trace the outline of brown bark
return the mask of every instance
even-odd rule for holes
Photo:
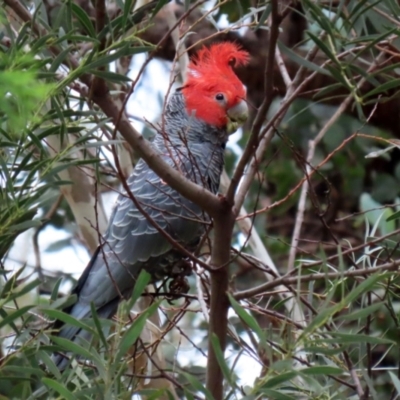
[[[223,355],[226,347],[229,303],[228,295],[229,277],[230,247],[235,218],[234,214],[231,212],[229,204],[225,202],[225,206],[219,216],[214,219],[214,238],[212,247],[211,266],[212,264],[211,277],[211,289],[208,349],[207,374],[206,385],[215,400],[219,400],[223,399],[223,387],[224,377],[214,348],[211,339],[213,336],[217,338]]]

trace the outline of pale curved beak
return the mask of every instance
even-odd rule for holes
[[[231,134],[235,132],[240,126],[244,124],[248,117],[248,108],[247,104],[244,99],[239,102],[239,103],[232,107],[227,110],[227,115],[228,119],[227,128],[228,133]]]

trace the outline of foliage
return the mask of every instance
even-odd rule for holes
[[[4,56],[1,61],[0,68],[0,95],[1,99],[0,108],[2,112],[2,121],[3,129],[9,134],[21,135],[28,122],[35,122],[35,114],[38,110],[38,105],[44,101],[49,97],[51,86],[37,80],[37,69],[40,63],[31,58],[27,55],[22,54],[20,55],[11,53]]]
[[[89,321],[77,321],[62,311],[76,299],[64,294],[75,281],[70,271],[58,272],[42,269],[41,260],[47,253],[37,238],[46,225],[70,232],[60,246],[71,248],[86,226],[98,241],[101,227],[77,216],[86,203],[79,195],[94,194],[97,217],[104,193],[118,192],[120,174],[115,158],[129,171],[131,160],[114,123],[99,100],[105,92],[119,110],[143,82],[128,75],[129,63],[139,54],[149,55],[149,60],[165,48],[177,48],[176,43],[152,41],[145,34],[165,23],[165,1],[146,2],[140,9],[130,0],[105,3],[107,17],[102,14],[101,1],[94,8],[90,2],[23,3],[6,1],[2,4],[0,62],[0,395],[6,398],[46,399],[131,398],[134,394],[148,399],[165,398],[212,399],[214,391],[205,381],[206,352],[213,351],[224,378],[224,396],[228,399],[337,399],[396,398],[400,396],[399,365],[399,219],[400,173],[398,132],[385,118],[398,118],[381,111],[399,97],[399,3],[389,0],[336,2],[308,1],[294,2],[287,8],[275,1],[214,2],[213,15],[201,4],[185,1],[177,13],[178,20],[193,8],[208,15],[206,22],[214,26],[229,21],[230,36],[244,45],[254,39],[252,60],[263,59],[250,78],[272,76],[274,85],[249,89],[249,99],[258,110],[268,104],[259,133],[249,122],[236,146],[228,150],[226,169],[232,177],[249,141],[269,137],[265,149],[260,139],[255,142],[262,155],[247,159],[248,189],[243,197],[253,229],[253,236],[238,223],[233,235],[229,301],[230,307],[226,350],[218,336],[208,332],[206,313],[210,291],[209,275],[199,270],[189,278],[190,293],[168,298],[164,284],[159,284],[155,293],[144,293],[149,279],[142,274],[130,300],[125,301],[114,321],[102,320],[95,314]],[[52,330],[55,319],[78,325],[92,334],[92,343],[77,344],[58,338]],[[35,267],[25,262],[17,268],[8,255],[19,236],[34,241]],[[59,372],[50,355],[55,352],[67,353],[72,367]],[[306,26],[294,40],[286,40],[300,18]],[[78,170],[90,177],[88,188],[75,178]],[[236,26],[251,31],[251,38],[235,34]],[[271,54],[283,62],[264,65],[271,47]],[[30,21],[22,19],[17,3],[29,14]],[[51,239],[48,251],[59,250],[60,244]],[[149,301],[136,312],[130,310],[143,300]],[[187,42],[197,35],[180,32]],[[189,27],[201,36],[200,24]],[[205,248],[203,262],[208,262],[209,249]],[[306,80],[310,86],[295,91]],[[251,242],[258,231],[261,242]],[[249,165],[256,160],[254,176]],[[282,35],[274,42],[274,30]],[[61,192],[66,201],[58,201]],[[299,319],[299,307],[305,319]]]

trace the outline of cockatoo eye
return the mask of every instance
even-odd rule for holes
[[[224,102],[225,101],[225,97],[224,94],[220,93],[219,93],[215,95],[215,99],[220,102]]]

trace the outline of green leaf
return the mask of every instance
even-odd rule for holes
[[[123,47],[108,55],[100,55],[97,60],[91,62],[85,65],[81,68],[81,72],[93,72],[94,69],[108,65],[120,58],[124,56],[129,56],[149,51],[153,48],[152,47],[146,46],[130,47],[130,43],[126,43]]]
[[[22,222],[11,226],[9,229],[10,232],[23,231],[27,230],[27,229],[40,227],[42,225],[42,221],[35,219],[36,220],[26,221]]]
[[[96,37],[96,33],[94,28],[92,22],[87,14],[80,6],[75,3],[71,1],[69,4],[73,13],[82,25],[87,33],[88,33],[90,37],[94,38]]]
[[[377,150],[375,150],[365,155],[365,158],[376,158],[380,157],[385,154],[391,151],[397,147],[398,146],[392,145],[383,149]],[[386,219],[387,222],[390,219]],[[386,192],[385,193],[386,195]]]
[[[150,283],[151,279],[151,275],[143,269],[142,269],[135,283],[131,298],[127,304],[127,309],[130,310],[137,301],[144,291],[147,285]]]
[[[18,286],[18,290],[14,290],[11,295],[8,296],[7,299],[8,302],[13,301],[13,300],[23,296],[27,293],[31,292],[34,289],[41,284],[40,279],[35,279],[35,280],[26,284]]]
[[[43,314],[45,314],[51,318],[55,320],[57,320],[61,321],[66,324],[77,327],[91,333],[92,334],[96,333],[95,332],[91,327],[81,321],[62,311],[54,309],[41,307],[40,310]]]
[[[49,67],[49,72],[54,73],[56,73],[61,64],[64,62],[68,55],[70,55],[72,50],[71,46],[68,46],[68,47],[61,51],[54,59],[51,64],[50,69]]]
[[[12,290],[18,278],[23,271],[24,271],[25,267],[22,267],[13,274],[5,283],[5,285],[1,280],[0,283],[3,285],[2,290],[0,294],[0,298],[2,299],[7,297],[8,299],[9,294]]]
[[[162,301],[154,302],[150,307],[140,314],[138,318],[134,320],[132,324],[124,334],[122,338],[116,358],[116,360],[120,360],[128,351],[137,340],[139,337],[145,325],[147,320],[157,309]]]
[[[126,82],[130,82],[133,80],[127,76],[109,71],[95,70],[91,72],[94,73],[92,74],[103,79],[110,82],[117,83]]]
[[[163,6],[169,2],[169,0],[158,0],[156,5],[152,13],[151,18],[152,20],[154,17]]]
[[[36,358],[45,364],[45,365],[53,376],[57,378],[59,381],[61,378],[61,374],[59,370],[51,358],[46,351],[42,350],[39,350],[36,355]]]
[[[385,92],[391,89],[396,88],[400,88],[400,78],[396,79],[393,79],[389,81],[388,81],[381,85],[375,88],[363,96],[365,98],[367,98],[380,93]]]
[[[126,29],[126,24],[127,20],[132,8],[133,0],[125,0],[124,3],[122,19],[122,29]]]
[[[45,385],[54,390],[61,395],[63,399],[68,400],[75,400],[77,399],[72,392],[71,392],[61,383],[49,378],[42,378],[42,381]]]
[[[269,399],[280,400],[295,400],[296,398],[285,394],[280,391],[278,391],[271,389],[262,388],[260,391],[262,393],[267,396],[268,396]]]
[[[229,299],[232,306],[235,311],[239,317],[243,320],[245,324],[247,324],[250,329],[256,333],[264,349],[267,348],[266,340],[265,335],[263,331],[253,316],[244,310],[242,306],[229,294]]]
[[[326,344],[324,343],[342,344],[346,345],[356,343],[382,344],[395,344],[395,342],[391,340],[379,337],[369,336],[371,335],[355,334],[350,334],[338,332],[330,332],[329,334],[334,338],[315,339],[315,343],[321,343]]]
[[[119,145],[125,142],[124,141],[124,140],[115,139],[117,140],[98,141],[86,143],[85,144],[84,146],[77,148],[84,150],[84,149],[101,147],[111,145]]]
[[[135,395],[141,396],[142,399],[151,400],[167,399],[176,400],[176,396],[171,398],[170,393],[167,389],[157,389],[159,390],[153,389],[144,389],[137,392],[135,392]]]
[[[268,4],[262,8],[264,8],[264,9],[260,17],[256,27],[255,26],[254,31],[257,31],[265,22],[269,16],[271,12],[271,6],[272,5]]]
[[[218,337],[213,332],[211,338],[211,343],[216,357],[219,365],[224,376],[231,386],[231,388],[236,388],[237,386],[236,382],[233,378],[233,375],[230,370],[225,360],[224,355],[222,351]]]
[[[90,347],[90,350],[70,340],[56,336],[50,336],[51,340],[57,345],[61,346],[63,350],[69,353],[79,356],[83,357],[88,360],[91,360],[99,371],[99,375],[103,377],[107,375],[105,368],[104,362],[94,347]]]
[[[324,87],[317,91],[313,97],[313,100],[317,100],[321,99],[328,100],[327,97],[327,95],[333,92],[336,92],[343,87],[343,84],[341,82],[337,82],[335,83]],[[334,95],[332,95],[331,98],[334,98]]]
[[[74,342],[70,340],[56,336],[50,336],[51,340],[56,344],[62,347],[63,350],[73,354],[85,357],[87,359],[91,360],[93,359],[93,355],[90,351]]]
[[[323,346],[324,342],[323,344],[322,342],[322,346],[305,346],[303,349],[304,352],[318,355],[321,354],[329,356],[334,356],[338,354],[343,352],[343,346],[333,347],[330,348]]]
[[[325,308],[315,316],[313,320],[306,327],[303,331],[299,338],[299,341],[309,337],[309,335],[323,325],[328,322],[329,319],[340,310],[340,307],[336,306],[333,307]]]
[[[352,290],[350,292],[345,298],[342,302],[346,305],[351,304],[362,294],[370,290],[380,281],[384,281],[388,274],[376,274],[371,276],[366,279],[360,284]]]
[[[324,31],[333,39],[335,36],[335,30],[333,25],[329,17],[323,12],[323,8],[311,1],[307,1],[306,3],[310,13],[311,13],[313,19],[319,24],[323,31]]]
[[[55,299],[50,302],[49,306],[45,307],[47,311],[48,310],[55,310],[61,312],[65,309],[75,304],[77,300],[77,296],[76,294],[72,294],[68,296],[62,296]]]
[[[14,326],[14,321],[19,318],[25,314],[31,309],[35,306],[33,305],[28,305],[14,311],[7,311],[8,315],[8,316],[1,320],[0,323],[0,329],[5,326],[9,325]],[[19,331],[15,333],[19,334]]]
[[[346,87],[347,89],[351,91],[353,89],[352,88],[349,84],[349,82],[344,79],[344,74],[342,70],[337,68],[336,66],[328,65],[327,64],[326,68],[330,73],[333,78],[342,84],[342,86]]]
[[[364,192],[360,197],[360,211],[365,212],[365,216],[372,225],[378,224],[378,226],[382,234],[385,235],[389,233],[394,231],[395,225],[393,221],[386,221],[393,215],[393,211],[388,208],[384,208],[383,205],[374,200],[370,194]]]
[[[362,319],[367,317],[383,307],[384,307],[384,303],[383,302],[379,302],[369,306],[344,315],[340,315],[334,319],[341,320],[348,320],[350,321]]]
[[[207,388],[193,375],[185,372],[182,372],[182,374],[193,388],[195,392],[199,392],[204,394],[205,395],[207,400],[213,400],[214,398]]]
[[[301,373],[307,375],[339,375],[344,374],[345,371],[337,367],[320,365],[322,366],[314,366],[306,368],[300,370]]]
[[[91,311],[93,320],[99,337],[106,350],[108,349],[108,346],[107,341],[104,335],[103,329],[100,321],[95,307],[92,301],[90,305],[91,307]]]
[[[400,381],[398,377],[391,371],[389,371],[389,375],[393,383],[395,388],[398,395],[400,395]]]
[[[385,220],[388,221],[386,222],[396,220],[400,218],[400,210],[395,212]]]
[[[333,315],[340,311],[345,307],[350,304],[355,300],[362,294],[373,288],[377,282],[385,279],[386,274],[376,274],[369,277],[360,284],[354,289],[343,299],[337,304],[331,307],[326,308],[319,313],[303,331],[299,339],[303,339],[308,337],[311,332],[313,332],[321,326],[325,324]],[[328,342],[329,338],[325,341]]]
[[[278,42],[278,46],[281,51],[285,55],[290,59],[300,65],[312,71],[315,71],[321,74],[328,76],[332,76],[330,72],[324,68],[323,68],[318,65],[307,60],[300,56],[294,51],[286,46],[281,42]]]
[[[291,380],[297,376],[298,376],[298,372],[296,371],[288,371],[290,372],[282,373],[267,380],[262,386],[263,389],[268,388],[272,388],[278,386]]]
[[[366,10],[367,10],[371,7],[375,6],[376,4],[380,3],[380,0],[377,0],[369,5],[365,3],[369,3],[369,1],[367,0],[361,0],[357,2],[356,2],[354,7],[352,8],[348,18],[352,23],[350,26],[352,28],[357,20],[361,15],[365,14]]]
[[[48,180],[55,175],[56,175],[65,170],[76,165],[77,165],[76,160],[68,162],[62,163],[61,163],[53,168],[50,169],[46,171],[44,171],[43,175],[42,175],[44,179]]]
[[[335,65],[340,67],[340,65],[337,60],[336,57],[325,43],[310,31],[307,31],[307,35],[313,40],[320,50],[324,52],[332,62]]]
[[[32,375],[34,376],[41,377],[46,374],[45,373],[45,372],[38,368],[22,366],[18,365],[6,365],[1,368],[2,373],[17,373],[17,375],[27,375],[28,377]]]
[[[51,290],[51,294],[50,301],[52,302],[56,301],[58,298],[58,292],[60,289],[61,282],[64,280],[61,278],[59,278],[54,286],[52,292]]]
[[[157,0],[152,0],[154,1],[148,1],[147,3],[136,9],[130,19],[132,26],[138,24],[147,16],[149,11],[154,7],[157,6]]]

